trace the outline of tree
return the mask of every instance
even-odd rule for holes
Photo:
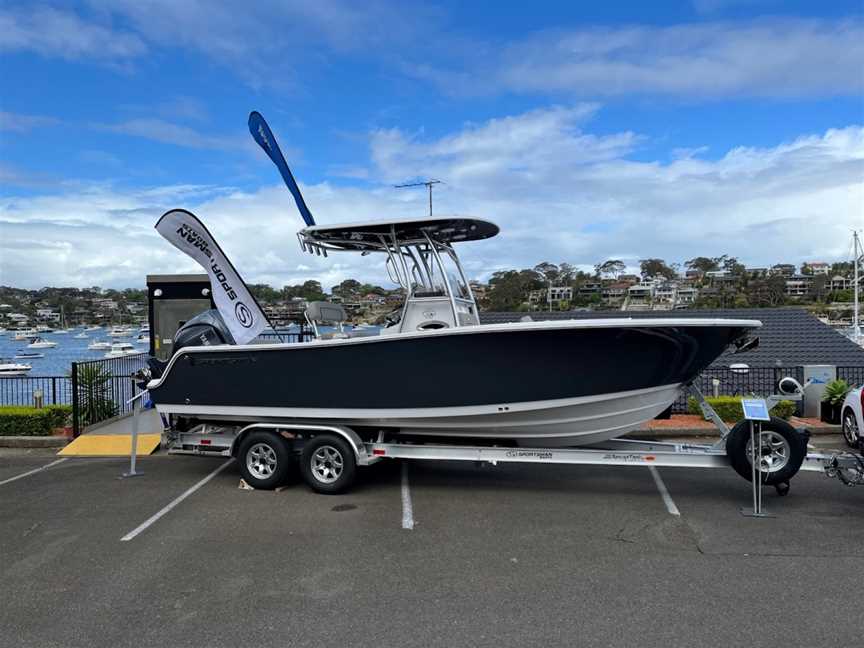
[[[529,292],[543,287],[543,282],[540,275],[533,270],[509,270],[495,272],[489,282],[490,289],[487,294],[484,306],[490,310],[499,311],[518,310],[526,299]]]
[[[668,279],[674,279],[677,275],[675,270],[666,264],[664,260],[655,258],[640,260],[640,271],[643,279],[662,276]]]
[[[699,257],[695,257],[685,262],[685,267],[690,270],[698,271],[703,273],[716,270],[718,269],[718,263],[716,259],[700,256]]]
[[[622,273],[626,269],[626,265],[621,260],[615,259],[610,259],[598,264],[594,266],[596,276],[605,278],[614,277]]]
[[[272,303],[280,301],[282,296],[281,293],[270,286],[266,284],[250,284],[248,287],[253,296],[260,302],[265,303]]]
[[[811,300],[820,302],[825,301],[828,291],[828,276],[820,274],[813,277],[809,291],[809,296]]]

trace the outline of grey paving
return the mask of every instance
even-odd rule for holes
[[[515,466],[479,467],[472,464],[417,462],[408,468],[416,526],[411,532],[401,528],[400,465],[387,463],[365,470],[362,482],[348,495],[325,498],[296,483],[282,492],[242,491],[235,470],[227,469],[130,543],[118,539],[221,464],[219,459],[155,456],[140,461],[145,477],[127,481],[116,479],[126,464],[120,460],[70,460],[50,470],[0,488],[0,646],[738,646],[858,645],[861,636],[859,600],[864,542],[864,489],[852,490],[817,475],[799,475],[786,499],[766,491],[766,507],[778,517],[758,520],[742,517],[737,508],[749,504],[748,485],[730,471],[660,470],[683,516],[669,516],[647,469],[637,468]],[[0,475],[44,461],[44,457],[6,457],[0,461]]]

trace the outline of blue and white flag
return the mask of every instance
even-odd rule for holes
[[[210,233],[197,217],[187,210],[175,209],[165,213],[155,225],[156,230],[174,246],[198,262],[207,272],[210,279],[214,303],[229,329],[237,344],[245,344],[257,337],[268,324],[268,320],[236,270]]]

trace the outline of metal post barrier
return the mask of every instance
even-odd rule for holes
[[[77,438],[80,434],[81,430],[80,419],[80,396],[78,386],[78,363],[74,362],[71,365],[72,416],[73,430],[73,438]]]
[[[142,391],[127,402],[132,404],[133,408],[130,459],[130,466],[129,471],[122,474],[120,478],[129,478],[143,475],[143,473],[136,471],[137,457],[137,443],[139,427],[140,411],[143,398],[147,393],[147,391]]]

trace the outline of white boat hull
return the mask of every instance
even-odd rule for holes
[[[420,409],[358,410],[217,406],[190,406],[178,404],[156,404],[159,413],[239,420],[246,419],[340,424],[355,427],[377,427],[397,429],[400,434],[448,437],[509,439],[521,445],[564,446],[588,445],[619,436],[637,428],[663,411],[679,396],[680,384],[674,384],[651,388],[593,396],[498,405]]]

